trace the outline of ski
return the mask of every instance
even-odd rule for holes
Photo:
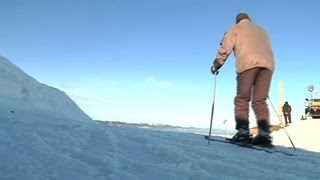
[[[231,142],[225,138],[223,137],[216,136],[212,136],[211,135],[210,140],[208,135],[205,135],[204,138],[211,141],[215,141],[216,142],[229,144],[236,145],[240,147],[247,148],[259,151],[261,151],[272,154],[273,153],[280,153],[287,156],[295,156],[297,155],[281,150],[280,150],[275,147],[271,148],[267,147],[263,147],[255,145],[250,144],[236,143]]]

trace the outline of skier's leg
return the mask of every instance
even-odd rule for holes
[[[256,79],[253,90],[253,94],[252,107],[255,113],[259,130],[259,134],[253,139],[253,143],[256,144],[264,143],[267,144],[271,144],[270,127],[269,110],[268,106],[266,102],[268,95],[270,87],[272,76],[272,71],[268,71],[270,70],[264,68],[260,68],[259,72]]]
[[[255,79],[258,69],[254,68],[238,74],[237,79],[237,92],[236,96],[234,100],[235,110],[235,118],[237,122],[242,121],[248,121],[249,117],[249,103],[251,99],[252,93],[252,86],[254,83]]]
[[[269,122],[269,111],[268,106],[266,102],[268,95],[270,87],[272,75],[272,72],[267,69],[263,68],[261,68],[258,75],[254,85],[253,92],[253,96],[252,107],[255,113],[256,117],[258,121],[264,120]]]
[[[255,68],[254,68],[238,74],[237,79],[237,94],[234,100],[235,110],[234,108],[235,114],[236,128],[239,132],[230,140],[237,142],[242,141],[249,141],[250,139],[249,124],[249,104],[251,99],[252,93],[252,86],[255,80],[256,75],[259,69]]]

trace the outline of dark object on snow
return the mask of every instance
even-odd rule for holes
[[[287,125],[287,124],[291,123],[291,113],[292,109],[288,102],[286,101],[284,105],[282,106],[282,110],[285,121],[285,125]]]

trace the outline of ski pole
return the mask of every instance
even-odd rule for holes
[[[285,127],[283,127],[286,134],[291,144],[294,149],[295,150],[296,150],[295,146],[292,140]],[[277,120],[278,119],[280,123],[282,123],[279,117],[276,112],[277,112],[269,97],[270,96],[267,97],[274,111],[277,116]]]
[[[212,126],[214,111],[215,100],[216,88],[216,84],[218,72],[215,72],[214,75],[215,76],[214,79],[214,85],[213,100],[211,113],[210,128],[209,133],[208,137],[209,137],[208,141],[208,145],[210,144],[210,140],[211,136]]]

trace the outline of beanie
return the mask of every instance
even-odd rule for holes
[[[240,22],[241,20],[246,19],[250,20],[251,22],[251,20],[248,15],[247,13],[239,13],[236,17],[236,24]]]

